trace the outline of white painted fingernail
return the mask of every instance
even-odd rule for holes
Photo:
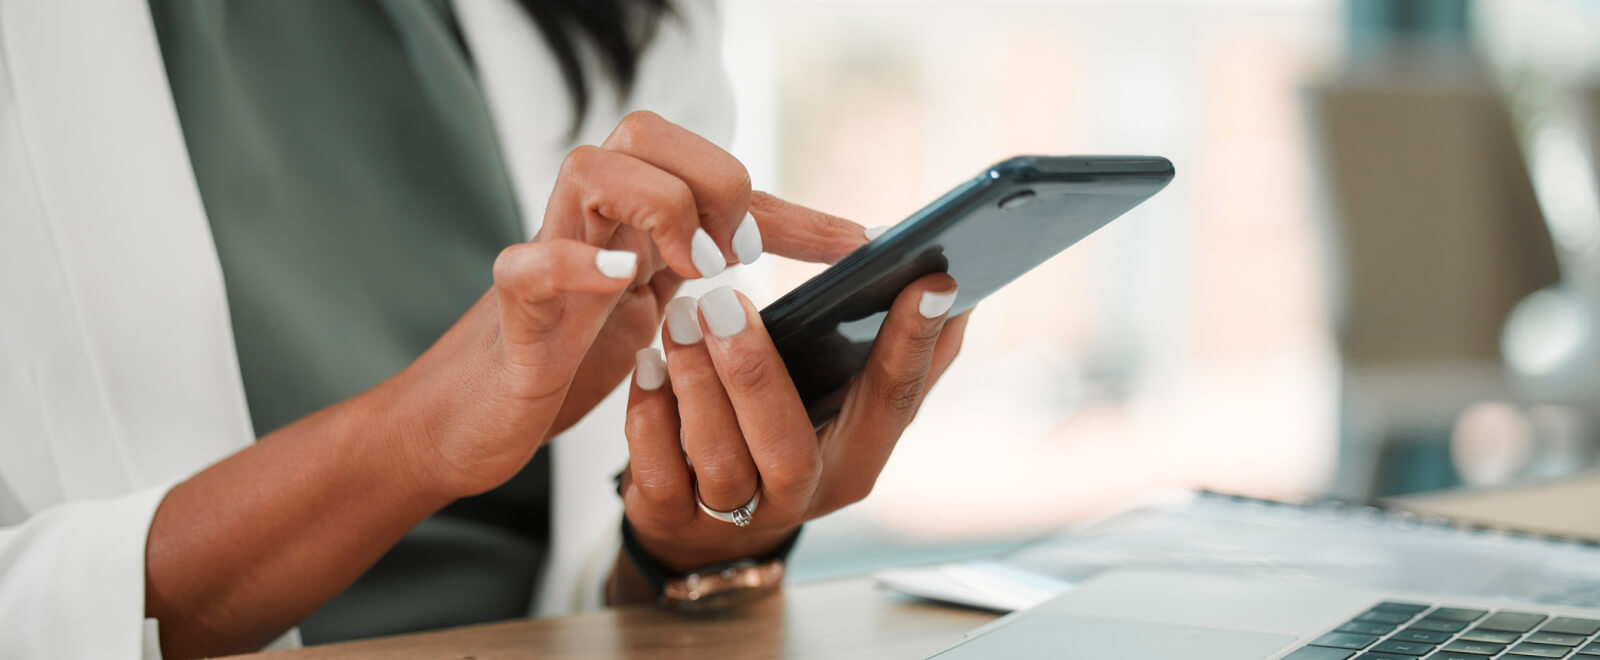
[[[925,318],[934,319],[946,313],[956,300],[957,289],[953,288],[946,292],[924,292],[919,303],[919,311]]]
[[[636,363],[635,382],[641,390],[652,391],[658,388],[665,382],[667,375],[665,362],[660,351],[652,346],[637,351],[636,356]]]
[[[599,271],[606,276],[612,278],[631,278],[636,267],[638,257],[636,253],[625,251],[601,250],[596,254],[596,264]]]
[[[874,227],[866,228],[863,233],[867,240],[874,240],[888,231],[892,227],[888,226],[876,226]]]
[[[683,345],[692,345],[702,340],[702,334],[697,316],[697,302],[693,297],[683,296],[669,302],[665,309],[666,323],[669,335],[676,344]]]
[[[700,298],[699,310],[705,317],[707,326],[712,333],[720,337],[728,337],[738,334],[746,327],[746,315],[742,304],[732,287],[726,286],[712,290]]]
[[[715,242],[703,228],[697,228],[691,240],[691,259],[702,278],[715,276],[724,270],[726,262],[719,248]]]
[[[732,242],[733,251],[741,264],[750,264],[758,260],[763,251],[763,243],[759,228],[753,216],[747,212],[733,235]]]

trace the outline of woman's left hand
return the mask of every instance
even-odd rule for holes
[[[683,572],[723,561],[765,555],[785,541],[802,524],[867,496],[901,434],[916,413],[927,391],[954,359],[961,343],[967,315],[946,319],[957,285],[948,275],[938,274],[921,278],[902,291],[887,315],[863,373],[854,380],[838,418],[815,433],[799,396],[753,304],[729,287],[709,292],[697,302],[683,297],[668,304],[665,333],[666,363],[653,348],[640,351],[628,409],[626,431],[631,461],[621,480],[625,514],[642,549],[668,568]],[[739,527],[704,514],[696,504],[696,490],[704,503],[716,511],[729,511],[745,505],[759,489],[761,498],[749,526]]]

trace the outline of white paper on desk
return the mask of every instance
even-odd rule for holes
[[[880,571],[872,576],[881,585],[902,594],[988,610],[1005,612],[1032,607],[1070,589],[1069,583],[1040,574],[988,560],[980,560],[923,567]]]
[[[1219,496],[1199,496],[1180,508],[1165,506],[1137,510],[1040,541],[1002,558],[1021,570],[1077,582],[1107,570],[1122,568],[1208,573],[1297,582],[1332,582],[1355,586],[1517,600],[1574,607],[1600,607],[1600,549],[1550,539],[1426,523],[1415,516],[1392,515],[1366,507],[1334,506],[1306,507],[1238,500]]]

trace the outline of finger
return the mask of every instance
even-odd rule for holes
[[[719,379],[705,345],[694,298],[679,297],[667,306],[664,342],[668,374],[678,403],[683,448],[689,459],[701,501],[716,511],[730,511],[744,505],[751,499],[759,485],[757,471],[739,427],[735,412]]]
[[[777,255],[817,263],[833,263],[866,243],[867,238],[863,227],[851,221],[788,202],[766,193],[758,191],[751,194],[750,210],[760,228],[766,251]]]
[[[683,278],[669,270],[657,273],[647,283],[651,288],[657,304],[657,314],[659,319],[664,314],[666,305],[671,301],[683,282]]]
[[[962,345],[971,310],[947,319],[942,329],[934,350],[933,363],[928,382],[929,387],[939,380],[958,355]]]
[[[638,256],[633,252],[606,250],[582,242],[570,240],[545,240],[514,245],[502,251],[493,266],[494,286],[500,310],[503,335],[511,342],[526,345],[538,345],[574,309],[557,298],[562,293],[605,294],[593,302],[595,331],[606,307],[603,303],[630,286],[638,263]]]
[[[722,263],[751,263],[762,254],[762,237],[756,222],[749,217],[751,186],[748,171],[738,159],[708,140],[651,112],[635,111],[625,117],[602,144],[603,148],[627,154],[672,174],[687,184],[693,194],[702,225],[712,239]]]
[[[716,275],[726,264],[714,243],[702,228],[694,196],[687,184],[672,174],[629,155],[592,146],[581,146],[570,152],[562,165],[539,237],[576,239],[595,244],[607,244],[615,233],[618,223],[635,228],[648,234],[666,265],[685,279]]]
[[[682,524],[693,518],[696,512],[689,472],[680,440],[680,422],[672,386],[667,381],[667,367],[660,350],[646,347],[636,353],[636,368],[627,408],[625,431],[629,452],[629,461],[622,492],[625,509],[633,522],[666,525]]]
[[[870,491],[905,427],[912,421],[928,389],[936,347],[948,312],[955,300],[956,283],[950,276],[940,273],[920,278],[900,293],[886,317],[863,370],[847,393],[843,406],[822,448],[828,478],[821,499],[828,510],[862,499]]]
[[[776,505],[802,506],[810,503],[823,467],[817,441],[805,409],[786,368],[760,320],[759,312],[746,298],[728,286],[706,293],[699,302],[708,335],[706,342],[718,375],[737,416],[738,424],[759,473],[765,495]]]

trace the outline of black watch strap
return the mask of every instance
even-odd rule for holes
[[[787,560],[798,541],[802,527],[794,532],[781,544],[772,551],[760,557],[744,558],[714,564],[680,573],[667,567],[648,554],[640,545],[629,521],[623,516],[621,526],[622,550],[657,598],[663,596],[667,582],[691,574],[717,572],[729,567]]]

